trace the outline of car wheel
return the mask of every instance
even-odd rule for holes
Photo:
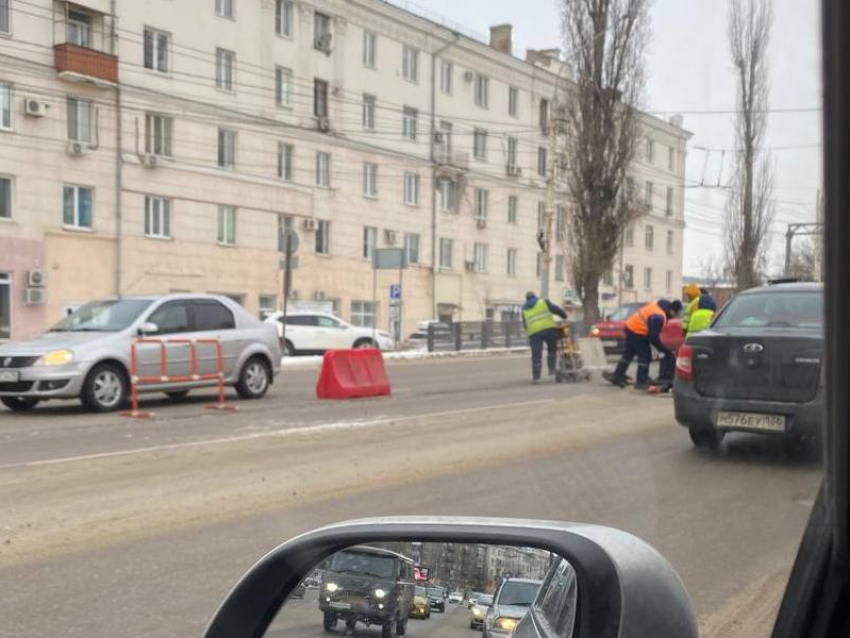
[[[260,356],[254,356],[247,361],[240,372],[239,379],[235,386],[236,391],[242,399],[258,399],[263,397],[266,393],[269,386],[271,373],[268,365]]]
[[[282,352],[284,356],[293,356],[297,353],[291,341],[287,339],[283,339],[280,343],[280,347]]]
[[[356,620],[354,619],[348,619],[345,624],[346,624],[346,628],[348,632],[353,633],[355,631],[356,627]]]
[[[353,346],[355,349],[372,348],[377,347],[372,339],[368,338],[361,338],[356,341]]]
[[[24,412],[29,411],[36,407],[39,402],[38,399],[23,397],[3,396],[5,397],[0,397],[0,401],[9,409],[16,412]]]
[[[383,623],[381,632],[382,638],[392,638],[393,634],[394,622],[391,620]]]
[[[326,631],[333,631],[336,627],[338,619],[336,615],[330,612],[324,612],[323,622],[323,626]]]
[[[190,390],[184,390],[180,391],[173,391],[165,393],[168,398],[176,402],[185,400],[189,394]]]
[[[693,443],[697,448],[714,450],[718,449],[726,433],[719,431],[712,427],[689,427],[688,432]]]
[[[128,396],[129,382],[124,370],[116,364],[110,363],[103,363],[95,366],[89,373],[84,382],[80,398],[84,408],[94,412],[109,412],[118,409],[124,405]]]
[[[398,619],[396,623],[396,632],[398,636],[404,636],[406,632],[407,624],[407,619],[406,617],[403,619]]]

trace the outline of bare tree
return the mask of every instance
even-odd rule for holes
[[[705,280],[707,285],[705,286],[712,294],[716,294],[717,284],[728,277],[728,271],[722,260],[713,255],[707,257],[703,257],[698,260],[698,266],[702,276]]]
[[[634,157],[640,126],[636,109],[644,86],[644,55],[649,37],[648,0],[561,0],[562,26],[567,52],[567,62],[572,68],[574,82],[567,91],[568,98],[564,114],[566,133],[565,149],[571,160],[566,175],[569,193],[573,201],[573,209],[569,218],[569,260],[572,281],[585,312],[585,320],[596,321],[599,317],[599,281],[613,263],[625,228],[639,213],[632,193],[625,188],[627,171]]]
[[[816,263],[817,257],[814,243],[806,238],[799,238],[795,244],[790,257],[790,266],[788,272],[783,276],[789,276],[804,281],[816,281]]]
[[[773,213],[771,202],[773,183],[773,170],[768,156],[760,149],[767,128],[768,86],[768,70],[767,49],[772,20],[772,15],[769,0],[729,0],[728,34],[737,87],[737,101],[734,122],[737,150],[734,176],[726,208],[726,261],[740,291],[758,285],[764,270],[768,245],[767,236]]]

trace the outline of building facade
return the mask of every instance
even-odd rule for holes
[[[525,60],[511,54],[510,26],[493,27],[489,45],[378,0],[214,0],[176,3],[171,0],[5,0],[0,3],[0,338],[21,338],[39,332],[85,301],[104,296],[192,291],[227,294],[257,313],[281,307],[280,234],[287,229],[299,234],[298,264],[291,299],[330,302],[337,314],[357,324],[411,332],[417,321],[499,319],[515,316],[527,289],[539,289],[541,261],[536,235],[546,216],[547,169],[569,160],[550,153],[550,116],[566,97],[567,73],[554,51],[529,51]],[[685,147],[688,135],[680,121],[642,117],[645,141],[633,168],[634,185],[644,193],[647,210],[626,235],[620,262],[604,280],[603,305],[676,293],[681,288]],[[561,180],[556,181],[550,297],[557,302],[572,302],[565,257],[568,198]],[[404,248],[410,266],[401,272],[371,270],[372,251],[386,247]],[[392,305],[390,285],[402,283],[401,306]]]

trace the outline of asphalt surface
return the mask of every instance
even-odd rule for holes
[[[655,546],[677,569],[690,593],[706,636],[722,621],[753,615],[753,600],[777,601],[812,505],[822,471],[815,460],[786,458],[778,442],[746,435],[729,436],[718,454],[694,451],[684,430],[673,422],[670,398],[641,396],[599,384],[530,386],[525,358],[499,357],[476,360],[409,363],[390,366],[395,395],[389,399],[337,403],[317,402],[311,397],[315,371],[289,372],[267,400],[241,405],[238,414],[205,414],[202,400],[176,406],[160,403],[153,421],[125,421],[112,416],[90,416],[64,404],[21,416],[2,415],[0,429],[0,531],[15,531],[0,547],[0,636],[199,636],[220,601],[248,567],[278,543],[322,524],[367,516],[428,514],[544,518],[611,525],[632,532]],[[268,479],[270,491],[264,507],[232,508],[228,499],[197,494],[209,507],[194,513],[182,500],[181,509],[168,510],[169,526],[153,520],[158,507],[167,508],[174,488],[192,478],[210,483],[247,480],[235,471],[247,464]],[[101,509],[126,508],[62,546],[63,521],[88,502]],[[9,552],[26,538],[27,524],[48,528],[56,522],[55,532],[41,530],[53,548],[42,557]],[[95,475],[98,500],[80,485],[108,464],[138,467],[119,481]],[[455,615],[431,614],[435,637],[454,625]],[[35,508],[40,503],[53,510],[33,524],[22,503]],[[411,448],[400,461],[405,473],[391,472],[386,466],[408,442]],[[123,537],[105,533],[129,519],[134,521],[133,533]],[[283,430],[302,428],[303,439],[276,436]],[[199,476],[195,456],[197,451],[210,462]],[[768,635],[764,624],[740,636]],[[360,423],[364,429],[342,427],[340,423]],[[68,501],[71,511],[59,510],[59,502]],[[323,490],[310,492],[312,482]]]

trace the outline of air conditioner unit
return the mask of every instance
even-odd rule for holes
[[[323,301],[327,300],[328,296],[327,292],[326,291],[318,290],[320,291],[316,291],[314,296],[316,301]]]
[[[397,232],[394,230],[385,229],[384,234],[384,239],[386,244],[391,245],[395,244],[397,240]]]
[[[45,305],[47,296],[45,288],[43,288],[26,288],[24,300],[25,305]]]
[[[324,132],[328,132],[330,129],[330,120],[326,117],[319,117],[317,120],[317,127],[319,131]]]
[[[482,229],[486,228],[487,226],[487,218],[483,217],[476,217],[476,222],[477,228]]]
[[[309,218],[305,218],[303,222],[303,227],[305,231],[315,231],[317,228],[317,220],[311,217]]]
[[[331,50],[332,34],[328,33],[325,33],[316,38],[314,44],[316,49],[321,51],[327,54],[330,54]]]
[[[475,268],[476,264],[474,260],[466,260],[464,264],[466,272],[475,272]]]
[[[39,269],[35,269],[27,272],[27,285],[33,288],[44,287],[47,282],[47,272]]]
[[[474,72],[470,70],[468,70],[464,72],[464,80],[467,82],[472,82],[475,76]]]
[[[83,155],[88,151],[88,147],[85,143],[81,142],[73,141],[69,141],[67,145],[67,153],[70,155]]]
[[[513,177],[517,177],[521,176],[522,171],[520,167],[515,165],[508,165],[507,168],[507,175]]]
[[[31,98],[25,98],[25,114],[32,117],[44,117],[47,113],[49,106],[47,103]]]
[[[142,165],[149,168],[153,168],[158,166],[160,162],[159,156],[152,154],[144,154],[140,156],[140,161]]]

